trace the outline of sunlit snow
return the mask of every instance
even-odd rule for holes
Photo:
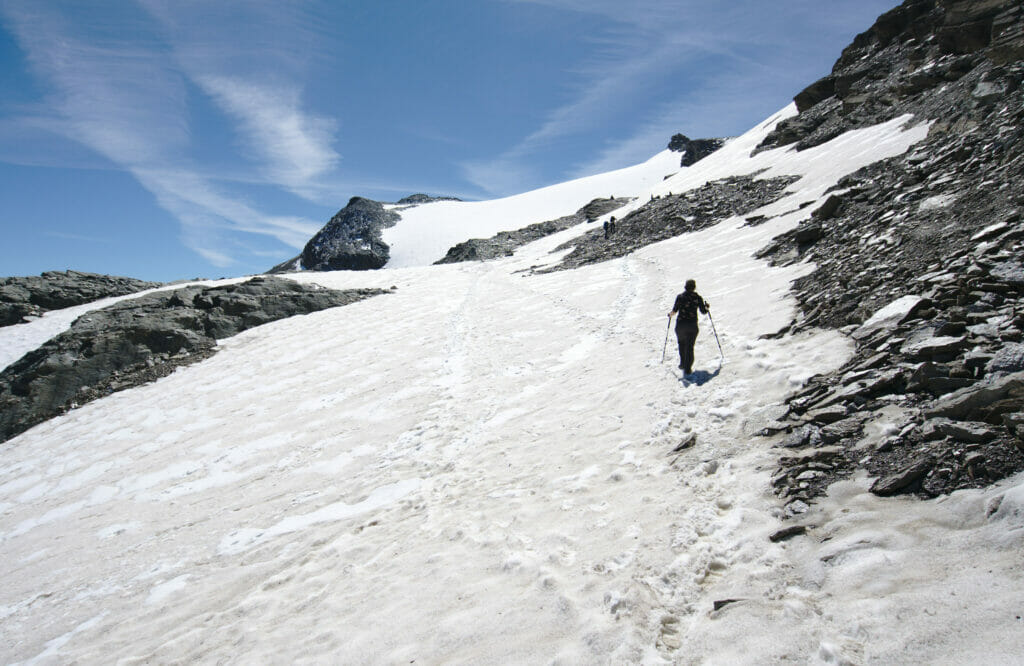
[[[738,217],[616,260],[572,271],[532,276],[528,268],[556,260],[548,251],[586,229],[572,229],[528,245],[506,260],[432,267],[415,265],[372,272],[301,273],[293,279],[338,288],[397,285],[396,293],[260,327],[221,342],[218,354],[149,385],[109,396],[31,429],[0,448],[0,556],[5,574],[0,596],[3,661],[31,663],[717,663],[964,663],[984,654],[990,663],[1010,663],[1023,653],[1020,546],[1024,545],[1024,492],[1021,478],[931,502],[873,497],[866,477],[841,483],[800,521],[817,526],[806,536],[775,545],[766,538],[785,523],[768,483],[778,452],[752,434],[775,415],[784,396],[809,375],[839,366],[853,347],[836,331],[762,340],[789,322],[795,311],[788,284],[811,267],[770,268],[751,254],[807,216],[839,177],[873,161],[902,152],[924,137],[928,127],[903,128],[906,118],[842,136],[813,150],[748,153],[789,109],[697,164],[636,194],[678,192],[730,174],[803,175],[785,198],[757,212],[774,218],[753,228]],[[703,386],[679,384],[673,356],[660,362],[672,298],[690,276],[710,303],[725,360],[706,325],[697,343],[697,367],[711,377]],[[459,240],[494,232],[462,217]],[[445,206],[419,206],[420,225],[443,224],[427,214]],[[692,433],[697,444],[673,455],[672,449]],[[610,180],[583,198],[614,193]],[[521,226],[510,212],[501,228]]]

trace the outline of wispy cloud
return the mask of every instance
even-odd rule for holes
[[[254,78],[251,59],[238,67],[242,74],[234,74],[224,48],[215,59],[200,57],[205,47],[189,36],[188,25],[204,25],[199,18],[184,26],[154,22],[154,2],[144,9],[123,5],[108,10],[90,23],[73,13],[73,4],[62,7],[21,0],[5,0],[0,6],[0,15],[18,40],[38,78],[47,84],[50,113],[20,121],[27,126],[60,134],[87,147],[134,176],[181,223],[183,242],[219,267],[234,263],[232,234],[268,235],[291,247],[300,247],[320,225],[312,221],[263,213],[223,187],[230,180],[247,180],[278,187],[311,199],[318,195],[318,180],[328,175],[339,158],[332,145],[335,121],[303,111],[300,91],[292,84],[277,85]],[[197,84],[233,121],[246,146],[247,164],[238,175],[214,179],[192,161],[192,130],[189,124],[189,83]],[[202,9],[203,3],[181,3],[180,8]],[[199,67],[202,62],[211,62],[212,68]]]
[[[571,138],[595,131],[615,138],[565,176],[578,176],[621,167],[651,157],[676,131],[708,136],[739,133],[759,118],[785,103],[798,85],[810,83],[820,73],[808,70],[800,55],[806,44],[821,39],[819,25],[837,32],[895,4],[895,0],[870,0],[855,9],[825,5],[816,0],[795,0],[777,5],[767,15],[759,6],[763,0],[741,0],[726,5],[695,0],[640,0],[624,5],[617,0],[504,0],[510,4],[529,4],[557,11],[584,14],[603,23],[605,29],[591,35],[592,54],[574,70],[576,78],[571,101],[549,110],[540,126],[493,159],[465,161],[461,166],[465,178],[490,194],[509,194],[524,186],[536,186],[538,176],[533,167],[542,153]],[[633,100],[660,96],[664,101],[651,108],[635,107]],[[704,71],[717,72],[713,78]]]
[[[307,198],[315,198],[316,180],[332,170],[340,157],[331,147],[336,124],[333,120],[303,112],[299,92],[293,89],[280,89],[223,76],[203,74],[197,77],[197,82],[227,113],[238,121],[251,150],[262,159],[263,169],[269,179]]]

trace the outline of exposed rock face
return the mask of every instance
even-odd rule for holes
[[[360,197],[354,197],[308,242],[300,255],[274,266],[267,272],[272,274],[308,270],[322,271],[333,270],[369,270],[384,267],[390,256],[390,249],[382,239],[383,229],[393,226],[401,219],[398,210],[418,205],[440,201],[461,201],[455,197],[414,194],[398,200],[396,209],[387,210],[383,203]]]
[[[970,116],[975,103],[990,103],[1017,89],[1021,82],[1018,64],[1024,56],[1024,6],[1017,0],[910,0],[880,17],[872,28],[860,35],[845,49],[829,75],[809,86],[794,98],[800,115],[781,123],[760,147],[765,148],[796,143],[797,150],[818,145],[848,130],[873,125],[907,113],[953,125]],[[957,98],[958,104],[950,106],[950,98]]]
[[[1024,43],[1024,7],[1019,2],[910,0],[886,15],[844,51],[832,74],[796,96],[800,115],[779,126],[764,146],[796,143],[797,149],[819,144],[841,132],[913,112],[916,122],[932,121],[928,137],[907,154],[876,163],[840,181],[830,200],[795,230],[776,238],[761,254],[779,265],[810,260],[817,269],[793,283],[801,314],[784,333],[819,325],[849,331],[858,351],[839,371],[815,378],[789,401],[790,415],[781,427],[803,440],[781,444],[805,449],[803,456],[784,458],[774,484],[786,501],[806,503],[835,480],[862,468],[879,477],[872,491],[882,495],[916,493],[925,497],[988,484],[1024,469],[1024,391],[1021,344],[1024,334],[1024,101],[1022,47]],[[808,455],[828,446],[828,457],[808,468]]]
[[[418,205],[440,201],[462,201],[458,198],[449,196],[435,196],[418,193],[403,198],[396,202],[397,205]]]
[[[759,180],[751,176],[741,176],[710,182],[700,188],[678,195],[669,195],[651,200],[616,222],[616,231],[606,240],[603,229],[595,229],[560,246],[555,251],[574,248],[553,270],[563,270],[620,257],[656,242],[709,227],[727,218],[745,213],[766,205],[782,197],[787,186],[796,181],[797,177],[785,177]]]
[[[27,317],[39,316],[47,311],[80,305],[104,298],[129,294],[160,286],[160,283],[148,282],[131,278],[103,275],[73,271],[49,271],[37,276],[0,278],[0,327],[22,322]]]
[[[633,200],[629,198],[606,199],[601,198],[593,200],[573,214],[556,219],[530,225],[514,231],[503,231],[487,239],[471,239],[450,248],[445,256],[434,264],[444,264],[478,260],[483,260],[512,255],[515,249],[530,242],[585,222],[591,222],[603,215],[616,210]]]
[[[277,273],[301,269],[318,271],[341,270],[368,270],[382,268],[390,258],[390,248],[382,240],[382,230],[395,225],[400,218],[399,214],[385,209],[382,203],[359,197],[353,197],[307,244],[299,256],[274,267],[268,272]]]
[[[395,224],[400,218],[398,214],[384,209],[382,203],[354,196],[343,210],[338,212],[306,245],[302,254],[303,267],[309,270],[362,270],[381,268],[389,259],[389,248],[381,239],[382,230]]]
[[[677,152],[683,153],[681,160],[681,166],[686,167],[690,166],[719,149],[725,144],[725,139],[720,138],[702,139],[692,140],[682,134],[676,134],[671,139],[668,145],[668,149]]]
[[[0,372],[0,441],[4,441],[49,418],[104,395],[163,377],[178,367],[212,356],[217,340],[275,320],[344,305],[384,292],[380,290],[335,291],[278,278],[255,278],[244,283],[218,287],[190,287],[151,294],[88,313],[76,320],[70,329],[31,352]]]

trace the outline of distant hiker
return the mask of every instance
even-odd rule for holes
[[[614,235],[616,230],[615,222],[616,218],[612,215],[609,222],[608,232],[609,230],[609,235]]]
[[[604,238],[607,240],[609,236],[609,222],[606,220],[603,225],[604,231]]]
[[[709,311],[709,305],[695,290],[695,282],[692,278],[685,281],[685,291],[676,297],[672,311],[668,314],[669,318],[678,313],[675,329],[678,341],[680,360],[679,368],[687,375],[693,374],[694,344],[699,332],[698,323],[698,310],[707,315]]]

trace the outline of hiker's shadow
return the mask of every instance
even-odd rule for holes
[[[685,382],[702,386],[719,375],[721,370],[721,364],[712,373],[705,370],[697,370],[683,378]]]

